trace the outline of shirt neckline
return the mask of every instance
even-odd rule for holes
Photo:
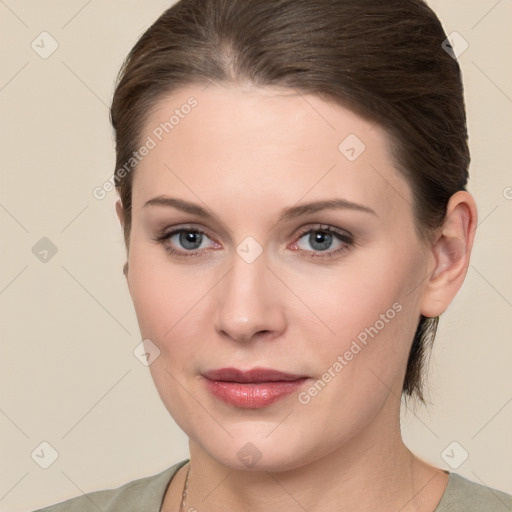
[[[174,470],[165,487],[162,494],[159,505],[158,512],[162,512],[162,508],[166,494],[174,478],[180,469],[190,461],[190,459],[185,459],[185,460],[178,463],[173,466]]]
[[[433,512],[441,512],[441,507],[445,506],[447,502],[449,494],[454,484],[454,473],[447,470],[441,470],[448,475],[448,481],[444,491],[436,507]],[[172,481],[180,469],[188,463],[191,459],[186,459],[181,462],[174,465],[174,470],[163,491],[161,498],[159,507],[157,512],[162,512],[162,508],[165,497],[168,490],[170,486]]]

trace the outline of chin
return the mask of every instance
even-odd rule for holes
[[[286,471],[296,469],[323,456],[322,446],[318,446],[318,440],[323,437],[317,431],[315,443],[315,433],[302,431],[297,425],[280,425],[261,421],[252,423],[242,422],[235,427],[226,425],[227,429],[233,436],[226,435],[216,439],[210,435],[195,437],[195,442],[215,461],[233,470],[254,471]]]

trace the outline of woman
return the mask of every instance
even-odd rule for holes
[[[512,511],[512,497],[435,467],[411,453],[400,436],[400,397],[423,399],[424,357],[434,337],[438,319],[460,289],[467,271],[477,220],[475,201],[467,191],[469,155],[460,69],[436,15],[420,0],[182,0],[165,12],[146,32],[131,51],[120,74],[111,109],[117,152],[115,183],[121,198],[115,206],[124,231],[128,260],[124,270],[137,315],[151,373],[164,405],[190,439],[190,457],[159,474],[129,483],[120,488],[92,493],[43,510],[265,511],[277,506],[286,511]]]

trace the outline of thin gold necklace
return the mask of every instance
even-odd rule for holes
[[[188,488],[189,475],[190,471],[190,464],[189,466],[185,482],[182,495],[182,499],[180,508],[179,512],[185,512],[185,501]]]

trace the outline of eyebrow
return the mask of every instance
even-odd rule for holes
[[[323,200],[304,203],[287,208],[282,211],[280,216],[277,222],[282,222],[305,215],[315,213],[327,209],[341,209],[357,211],[371,214],[378,217],[375,211],[369,207],[340,198]],[[160,206],[171,207],[184,212],[206,219],[211,219],[218,220],[216,216],[210,213],[208,210],[197,204],[180,199],[166,196],[157,196],[147,201],[143,207],[154,206]]]

